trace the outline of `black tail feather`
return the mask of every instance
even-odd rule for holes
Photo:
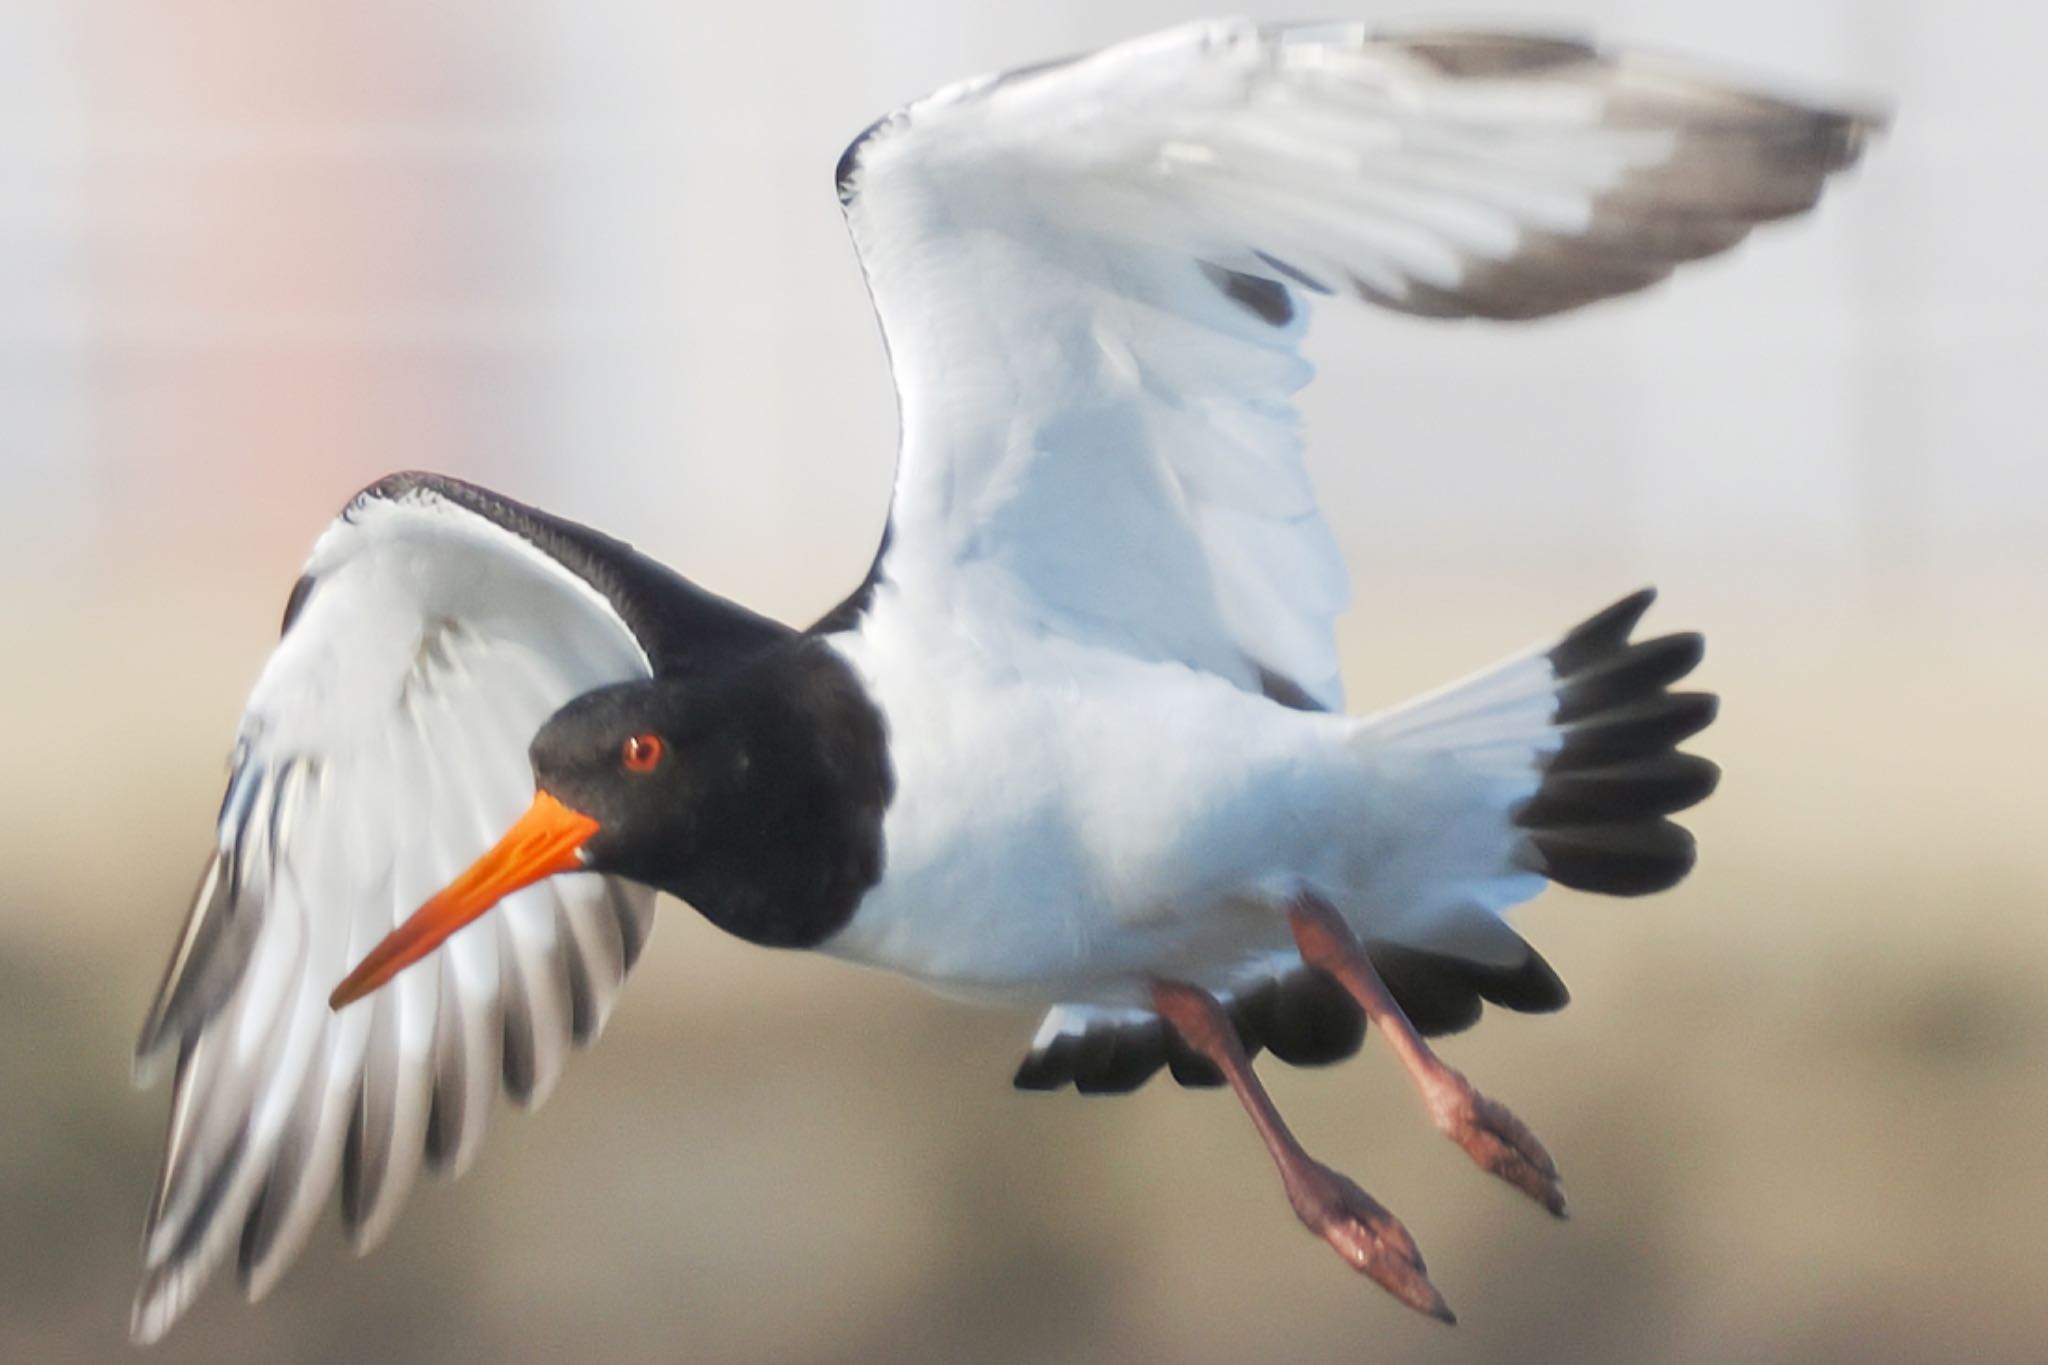
[[[1716,764],[1677,748],[1715,719],[1718,701],[1712,694],[1669,690],[1695,668],[1703,656],[1703,637],[1685,632],[1637,641],[1629,638],[1656,595],[1648,588],[1621,600],[1568,632],[1547,654],[1555,680],[1555,747],[1541,760],[1539,789],[1511,814],[1523,837],[1525,865],[1568,887],[1619,895],[1639,895],[1667,888],[1682,879],[1694,864],[1692,835],[1667,818],[1704,800],[1719,780]],[[1404,943],[1372,941],[1366,946],[1389,992],[1418,1030],[1429,1035],[1458,1031],[1477,1021],[1486,1002],[1525,1013],[1557,1010],[1570,999],[1562,980],[1532,948],[1515,967],[1498,967]],[[1034,1046],[1014,1077],[1018,1088],[1051,1090],[1069,1084],[1086,1093],[1122,1093],[1135,1089],[1163,1068],[1182,1086],[1220,1086],[1223,1075],[1153,1014],[1114,1012]],[[1366,1032],[1363,1011],[1337,983],[1318,970],[1299,967],[1223,998],[1248,1055],[1265,1050],[1293,1065],[1340,1061],[1357,1051]]]
[[[1720,779],[1717,765],[1675,747],[1712,722],[1718,702],[1711,694],[1667,690],[1695,668],[1703,655],[1703,637],[1688,632],[1632,642],[1628,637],[1655,595],[1645,588],[1573,629],[1548,655],[1558,678],[1556,720],[1562,733],[1562,744],[1542,762],[1543,779],[1535,795],[1515,810],[1514,821],[1526,834],[1533,865],[1558,884],[1622,896],[1646,894],[1676,885],[1693,867],[1696,849],[1691,834],[1664,817],[1689,808],[1711,794]]]
[[[1662,692],[1562,727],[1562,745],[1547,762],[1546,773],[1557,774],[1620,762],[1671,749],[1707,727],[1718,713],[1718,697],[1704,692]]]

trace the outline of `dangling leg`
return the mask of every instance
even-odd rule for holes
[[[1218,1067],[1242,1103],[1280,1172],[1289,1199],[1300,1220],[1354,1266],[1407,1305],[1449,1323],[1456,1319],[1427,1276],[1420,1253],[1400,1221],[1347,1178],[1311,1158],[1294,1138],[1253,1070],[1227,1013],[1209,993],[1181,982],[1157,981],[1151,986],[1154,1008],[1191,1048]]]
[[[1420,1091],[1435,1126],[1466,1150],[1477,1164],[1524,1192],[1559,1218],[1566,1216],[1566,1203],[1554,1161],[1526,1125],[1505,1107],[1475,1090],[1463,1075],[1440,1060],[1422,1039],[1383,984],[1368,955],[1339,914],[1322,899],[1306,894],[1297,899],[1288,917],[1302,960],[1334,977],[1360,1004],[1371,1023],[1380,1029]]]

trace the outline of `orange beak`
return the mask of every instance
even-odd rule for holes
[[[337,1010],[375,991],[407,967],[429,954],[452,934],[495,906],[503,897],[554,874],[582,867],[579,850],[600,827],[598,821],[565,806],[545,791],[539,791],[529,809],[499,843],[380,942],[330,995],[330,1007]]]

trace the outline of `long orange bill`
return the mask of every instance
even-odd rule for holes
[[[554,874],[582,867],[579,850],[600,827],[597,821],[564,805],[544,790],[539,792],[528,810],[499,843],[380,942],[330,995],[330,1007],[337,1010],[377,990],[402,970],[428,955],[452,934],[495,906],[503,897]]]

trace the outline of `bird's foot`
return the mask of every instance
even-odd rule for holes
[[[1285,1175],[1288,1197],[1301,1221],[1331,1246],[1341,1257],[1406,1305],[1446,1323],[1455,1323],[1455,1316],[1427,1276],[1422,1256],[1407,1229],[1393,1214],[1345,1176],[1320,1163],[1306,1157]]]
[[[1504,1105],[1478,1092],[1459,1072],[1446,1067],[1441,1078],[1431,1087],[1430,1110],[1437,1127],[1466,1151],[1476,1164],[1529,1196],[1559,1219],[1569,1216],[1556,1162],[1526,1124]]]

